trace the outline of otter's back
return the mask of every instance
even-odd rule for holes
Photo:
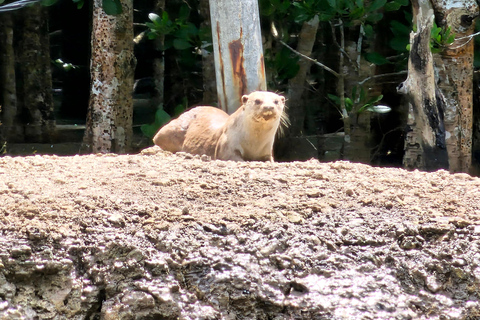
[[[214,157],[216,143],[221,133],[221,129],[229,118],[228,114],[218,108],[212,107],[202,107],[194,108],[184,113],[178,118],[173,120],[159,130],[153,140],[155,144],[159,146],[164,150],[174,152],[182,151],[194,154],[205,154]]]

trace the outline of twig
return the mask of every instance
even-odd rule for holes
[[[313,59],[299,52],[291,47],[282,40],[278,39],[279,42],[287,48],[296,54],[305,59],[319,66],[333,74],[336,78],[340,77],[340,74],[323,64],[319,62],[315,59]]]
[[[403,75],[408,73],[407,70],[403,70],[395,73],[391,73],[376,75],[370,76],[364,79],[358,83],[360,86],[369,81],[375,79],[383,77],[392,76]]]
[[[400,130],[402,130],[402,127],[400,126],[397,127],[388,131],[383,134],[381,140],[377,146],[371,149],[374,150],[375,148],[375,150],[370,159],[370,163],[372,163],[375,158],[380,152],[380,150],[382,146],[387,135],[393,132]]]
[[[310,58],[309,56],[305,55],[294,49],[283,41],[284,40],[281,40],[278,34],[278,32],[273,22],[272,21],[271,27],[271,31],[274,38],[287,48],[302,58],[303,58],[317,65],[333,74],[335,77],[339,78],[340,74],[335,71],[334,70],[319,62],[315,59]]]
[[[332,35],[333,41],[339,50],[343,55],[345,57],[346,57],[355,70],[356,71],[358,72],[358,68],[356,63],[352,60],[349,54],[345,51],[344,46],[343,44],[343,46],[338,43],[335,36],[335,26],[330,20],[330,24],[332,31]],[[340,26],[342,29],[343,27],[343,21],[342,21],[337,25]]]

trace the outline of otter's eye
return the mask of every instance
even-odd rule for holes
[[[255,104],[259,105],[263,102],[259,99],[256,99],[255,102]]]
[[[274,104],[277,105],[278,105],[279,101],[278,100],[274,100]]]

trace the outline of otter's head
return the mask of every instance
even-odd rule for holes
[[[285,103],[285,98],[272,92],[256,91],[248,95],[242,96],[242,103],[245,109],[244,109],[247,114],[251,115],[251,119],[257,122],[262,123],[275,122],[279,122],[284,113]]]

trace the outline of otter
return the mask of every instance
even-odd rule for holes
[[[285,98],[272,92],[256,91],[241,97],[242,106],[230,115],[215,107],[204,106],[196,107],[184,113],[178,118],[171,121],[159,130],[153,139],[154,143],[164,150],[175,153],[180,151],[194,154],[209,155],[212,159],[242,161],[274,161],[273,154],[273,145],[276,133],[282,120],[287,120],[284,112],[285,106]]]

